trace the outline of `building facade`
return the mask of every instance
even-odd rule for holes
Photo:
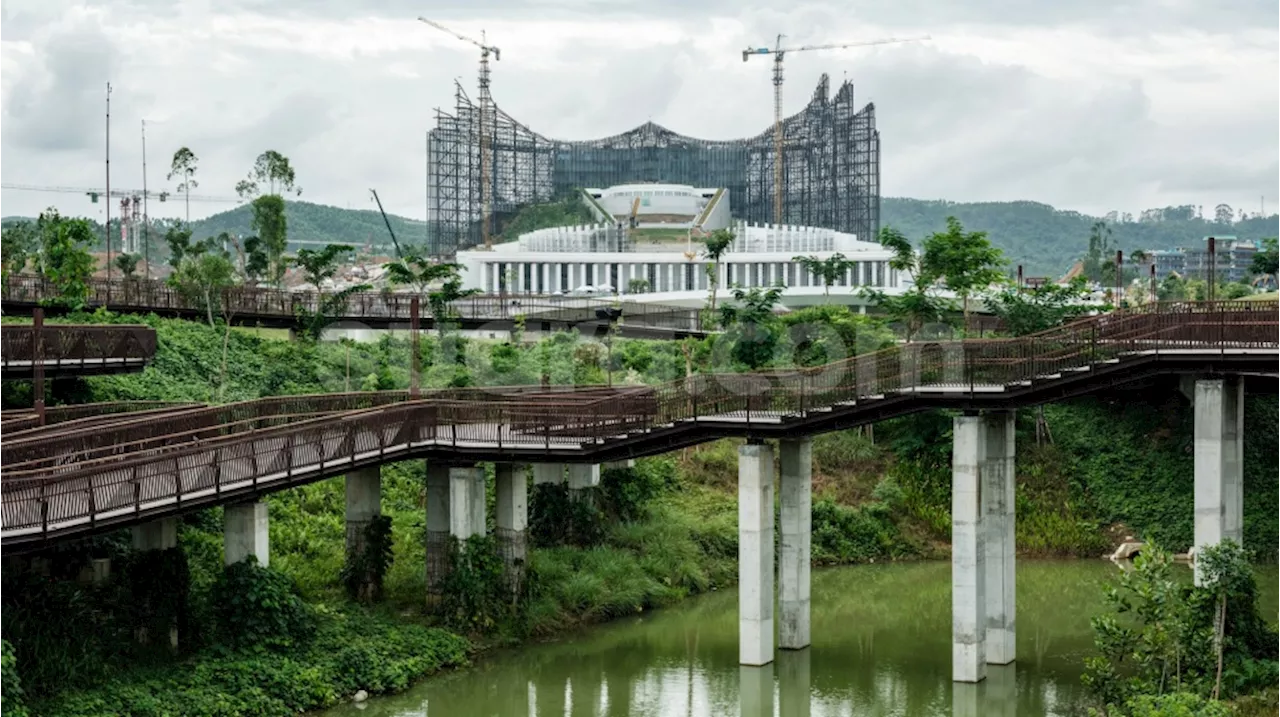
[[[1207,237],[1199,247],[1158,250],[1148,252],[1155,266],[1156,278],[1161,281],[1174,274],[1186,279],[1207,279],[1210,269],[1210,259]],[[1250,267],[1254,256],[1258,250],[1256,243],[1231,236],[1215,237],[1215,271],[1220,281],[1235,282],[1247,282],[1250,276]]]
[[[463,267],[464,286],[487,294],[534,295],[627,295],[629,299],[674,305],[702,306],[710,290],[709,262],[697,241],[672,245],[647,245],[633,241],[626,227],[615,224],[544,229],[524,234],[517,241],[496,245],[491,250],[459,251],[456,258]],[[853,234],[812,227],[753,225],[741,222],[732,227],[736,238],[721,259],[718,270],[718,295],[728,297],[733,287],[745,288],[783,286],[783,305],[810,305],[827,300],[824,282],[794,259],[798,256],[815,256],[823,260],[839,252],[855,263],[829,288],[831,302],[858,304],[857,289],[869,286],[895,295],[908,286],[907,277],[888,266],[893,254],[879,244],[859,241]]]
[[[619,135],[588,141],[557,141],[538,134],[490,104],[484,121],[489,172],[482,171],[480,108],[458,86],[454,113],[437,112],[437,126],[428,133],[427,180],[428,245],[431,255],[447,257],[482,243],[483,182],[488,182],[491,203],[490,234],[495,233],[499,222],[525,205],[570,196],[582,188],[656,182],[725,189],[733,199],[735,218],[758,224],[777,223],[821,227],[866,238],[878,236],[880,217],[880,158],[874,106],[855,107],[853,85],[846,82],[829,98],[829,79],[824,75],[805,109],[784,120],[783,218],[773,217],[775,148],[772,126],[754,137],[728,141],[704,140],[681,135],[651,122]]]

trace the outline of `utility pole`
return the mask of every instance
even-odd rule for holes
[[[149,249],[150,245],[149,234],[148,199],[147,182],[145,128],[146,122],[142,118],[141,125],[142,154],[143,188],[143,226],[144,260],[146,267],[146,278],[150,280],[150,272]]]
[[[110,220],[110,204],[111,200],[110,185],[110,97],[112,89],[109,81],[106,86],[106,148],[105,152],[106,178],[105,227],[104,225],[107,259],[107,278],[109,282],[112,277],[112,262]]]

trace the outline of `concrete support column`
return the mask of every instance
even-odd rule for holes
[[[131,527],[132,547],[138,551],[165,550],[177,548],[177,517],[159,519],[143,524]],[[149,625],[159,628],[164,626],[153,624],[149,617],[135,628],[135,638],[139,643],[146,644],[151,643],[151,634]],[[170,619],[167,629],[170,649],[177,649],[179,642],[178,624]]]
[[[568,464],[568,488],[570,497],[579,500],[586,498],[590,500],[591,494],[587,490],[599,487],[600,477],[600,466],[588,464]]]
[[[982,520],[985,524],[985,571],[986,623],[985,656],[987,664],[1006,665],[1015,661],[1016,592],[1015,521],[1015,489],[1016,481],[1015,454],[1016,414],[1012,411],[995,411],[984,416],[986,454],[981,477]]]
[[[528,500],[527,491],[528,485],[525,466],[506,463],[496,464],[496,536],[499,541],[506,566],[508,581],[513,589],[518,591],[522,584],[527,552]]]
[[[380,515],[381,481],[379,467],[371,467],[350,472],[345,477],[345,493],[346,551],[349,560],[363,553],[365,546],[365,532],[372,520]]]
[[[269,523],[267,506],[263,501],[224,506],[224,563],[229,566],[239,562],[251,555],[255,556],[259,564],[264,567],[269,566]]]
[[[600,465],[600,471],[625,469],[634,468],[636,464],[635,459],[626,459],[628,460],[612,461],[605,462]]]
[[[766,665],[772,662],[774,642],[774,570],[773,455],[769,446],[762,444],[748,444],[739,447],[739,596],[740,664],[746,666]]]
[[[1196,380],[1194,392],[1194,544],[1196,552],[1229,539],[1241,544],[1243,511],[1243,382],[1237,377],[1225,379]],[[1195,582],[1200,583],[1201,573],[1197,566]]]
[[[565,465],[561,463],[549,463],[547,464],[533,464],[531,467],[534,485],[551,484],[559,484],[565,482]]]
[[[483,535],[484,495],[482,491],[477,492],[477,486],[483,486],[484,474],[483,469],[474,467],[455,467],[449,469],[450,535],[462,541],[474,535]],[[479,511],[475,509],[479,501]]]
[[[447,566],[447,545],[451,527],[450,492],[449,468],[446,464],[435,462],[426,462],[426,583],[429,602],[439,594],[439,584],[443,580]]]
[[[796,440],[784,440],[780,441],[781,539],[781,554],[778,567],[781,617],[779,633],[779,646],[784,649],[800,649],[810,645],[810,636],[811,471],[812,461],[812,440],[807,438]]]
[[[131,527],[132,545],[135,550],[163,550],[177,547],[177,518],[170,518],[159,519],[143,524]]]
[[[985,631],[986,621],[985,596],[985,544],[981,510],[980,479],[986,456],[986,444],[984,433],[984,418],[974,415],[956,416],[953,427],[952,544],[953,678],[955,682],[980,682],[985,676]]]

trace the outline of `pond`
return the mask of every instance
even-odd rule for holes
[[[1090,618],[1103,608],[1101,583],[1115,576],[1118,567],[1107,561],[1018,561],[1017,663],[1006,667],[988,666],[988,678],[980,685],[958,685],[951,682],[950,566],[949,562],[855,566],[812,572],[812,647],[801,651],[779,651],[773,664],[759,669],[738,666],[736,590],[724,590],[687,601],[678,606],[575,632],[557,641],[484,655],[473,668],[433,678],[400,695],[373,699],[362,705],[346,705],[323,713],[331,717],[442,717],[458,715],[481,717],[571,717],[777,715],[783,717],[961,715],[1062,715],[1080,712],[1082,660],[1093,650]],[[1274,624],[1277,618],[1277,568],[1260,567],[1258,577],[1263,611]]]

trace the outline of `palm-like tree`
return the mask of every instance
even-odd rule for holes
[[[710,311],[714,314],[716,307],[716,297],[719,281],[719,267],[722,258],[735,238],[734,233],[727,229],[716,229],[705,240],[704,256],[713,262],[712,271],[709,275],[710,297]]]
[[[842,253],[836,253],[824,260],[814,255],[793,257],[793,261],[799,263],[807,270],[822,280],[824,285],[824,304],[829,300],[829,291],[831,286],[855,266],[856,262],[847,258]]]

